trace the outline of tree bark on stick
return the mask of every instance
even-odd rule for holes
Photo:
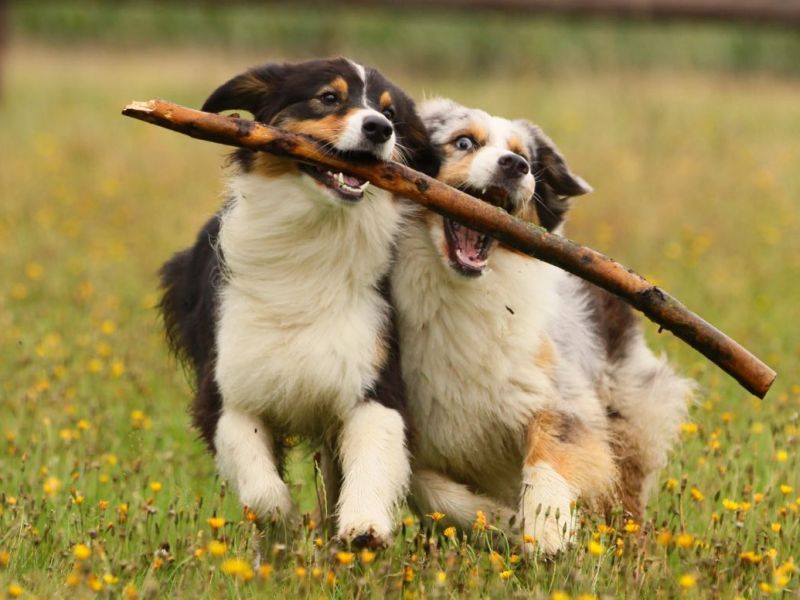
[[[739,344],[692,312],[669,294],[603,254],[516,218],[500,209],[396,162],[382,162],[375,159],[344,160],[323,151],[311,137],[293,134],[250,120],[199,111],[157,99],[144,102],[135,102],[125,107],[122,114],[200,139],[272,153],[336,170],[349,172],[379,187],[419,203],[436,212],[486,234],[524,253],[564,269],[620,297],[661,327],[668,330],[697,350],[734,378],[748,391],[763,399],[776,377],[776,372]]]

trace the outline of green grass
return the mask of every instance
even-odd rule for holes
[[[639,531],[598,532],[599,522],[589,517],[575,546],[556,562],[521,561],[513,548],[492,555],[482,532],[470,544],[435,534],[427,541],[420,522],[410,518],[397,532],[394,546],[375,557],[340,557],[309,528],[295,533],[289,546],[265,546],[269,577],[244,581],[227,558],[251,560],[260,541],[232,495],[215,479],[213,463],[191,431],[185,409],[190,392],[180,369],[166,353],[154,307],[157,267],[174,251],[190,243],[198,226],[220,205],[223,149],[120,117],[120,108],[130,100],[160,96],[197,106],[217,83],[260,58],[250,52],[205,53],[198,49],[137,53],[17,44],[8,53],[0,133],[0,454],[0,597],[72,597],[95,594],[118,597],[126,587],[144,597],[299,596],[347,597],[381,592],[426,597],[586,594],[633,597],[797,595],[799,576],[783,565],[800,557],[800,482],[798,476],[800,237],[796,232],[800,211],[800,107],[797,82],[758,76],[699,75],[679,70],[652,73],[555,71],[534,76],[433,77],[397,67],[389,73],[413,94],[446,94],[501,114],[534,118],[561,145],[572,167],[598,190],[575,204],[569,235],[608,253],[651,278],[776,366],[781,376],[766,401],[756,401],[691,349],[647,325],[654,344],[700,382],[701,392],[692,413],[697,430],[687,425]],[[308,449],[295,451],[291,478],[304,510],[311,511],[315,490]],[[210,539],[226,542],[224,557],[211,556]],[[206,521],[215,514],[227,520],[217,532]],[[78,543],[92,549],[88,559],[75,558]],[[754,564],[739,556],[748,550],[762,558]],[[724,499],[751,507],[731,511]],[[594,533],[600,546],[587,550]]]

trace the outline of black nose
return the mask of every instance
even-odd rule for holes
[[[526,175],[529,171],[529,165],[527,161],[519,155],[513,153],[509,153],[502,156],[498,161],[498,163],[504,175],[510,178],[518,178]]]
[[[393,127],[390,121],[381,115],[371,115],[363,119],[362,130],[366,138],[376,144],[381,144],[387,141],[392,135],[393,131]]]

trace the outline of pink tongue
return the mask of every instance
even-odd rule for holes
[[[363,184],[365,180],[360,179],[354,176],[343,174],[343,179],[345,183],[349,186],[354,187],[359,187]]]
[[[455,234],[455,239],[457,243],[457,250],[461,258],[472,264],[483,264],[484,260],[480,256],[481,245],[484,235],[480,233],[462,226],[458,230]]]

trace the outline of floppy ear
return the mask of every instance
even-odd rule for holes
[[[592,187],[584,180],[570,171],[561,153],[549,137],[538,126],[525,122],[534,143],[532,150],[532,170],[537,180],[542,181],[549,186],[556,195],[563,197],[570,197],[582,195],[593,191]]]
[[[286,65],[270,64],[253,68],[231,79],[216,89],[208,98],[203,105],[202,110],[216,113],[226,110],[233,110],[237,109],[246,110],[257,116],[263,115],[267,107],[270,94],[278,87],[285,76]]]

